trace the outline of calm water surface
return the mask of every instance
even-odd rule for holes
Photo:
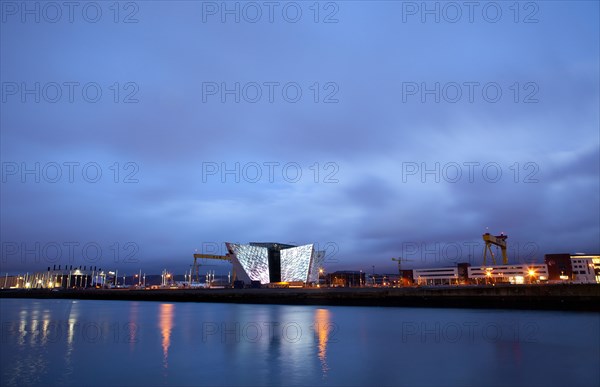
[[[26,385],[95,385],[110,386],[133,385],[360,385],[364,386],[403,385],[485,385],[600,386],[600,313],[580,313],[484,310],[358,307],[332,307],[64,300],[0,299],[1,343],[0,348],[1,386]]]

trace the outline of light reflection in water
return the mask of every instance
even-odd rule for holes
[[[32,347],[37,345],[37,344],[39,340],[38,334],[39,336],[39,322],[34,315],[30,321],[30,329],[29,327],[30,335],[30,344]]]
[[[139,306],[139,302],[132,302],[130,309],[129,307],[130,315],[130,319],[127,325],[127,330],[126,334],[128,335],[127,338],[129,342],[130,346],[130,350],[133,350],[138,340],[137,335],[138,320]]]
[[[47,344],[48,340],[50,323],[48,316],[44,316],[44,320],[42,322],[42,334],[41,345],[44,346]]]
[[[163,365],[164,369],[168,369],[168,349],[169,351],[171,332],[173,327],[174,305],[172,304],[161,304],[159,311],[159,327],[161,331],[162,338],[163,360]]]
[[[27,313],[24,311],[20,313],[18,335],[18,341],[17,341],[19,346],[23,346],[25,342],[25,338],[27,334]]]
[[[309,385],[314,387],[329,385],[397,385],[400,380],[406,385],[458,385],[483,380],[501,381],[505,384],[523,384],[556,386],[573,385],[600,385],[598,375],[584,370],[597,369],[600,318],[595,314],[554,312],[454,310],[417,308],[371,308],[175,303],[133,303],[117,301],[44,301],[0,298],[0,384],[8,386],[28,385],[43,386],[68,385],[75,386],[116,376],[116,385]],[[129,323],[134,327],[140,324],[134,352],[130,351],[127,344]],[[462,338],[456,340],[441,326],[465,326]],[[562,357],[566,367],[554,368],[546,366],[565,353],[574,353],[578,356]],[[407,323],[426,329],[410,334],[401,328]],[[180,359],[202,359],[198,367]],[[487,326],[503,328],[501,332],[485,331]],[[438,323],[442,332],[430,331]],[[97,341],[95,326],[102,330]],[[183,328],[190,330],[186,337],[182,333]],[[302,335],[296,340],[297,332],[300,327]],[[400,352],[394,342],[403,345]],[[535,332],[524,332],[534,326]],[[403,364],[409,364],[410,373]],[[214,328],[209,336],[208,327]]]
[[[62,384],[66,384],[71,381],[71,377],[74,371],[73,357],[75,328],[79,323],[79,313],[81,305],[78,301],[73,300],[69,302],[66,312],[67,318],[67,346],[64,359],[65,360],[64,367],[64,372],[60,381]]]
[[[327,309],[316,309],[314,319],[314,328],[318,338],[318,357],[321,363],[322,372],[324,377],[326,376],[329,369],[327,362],[327,353],[326,353],[329,336],[331,325],[331,312]]]

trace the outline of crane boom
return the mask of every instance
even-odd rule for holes
[[[507,240],[508,236],[502,233],[498,236],[494,236],[488,233],[482,234],[482,236],[485,243],[483,260],[483,264],[486,265],[487,252],[489,251],[494,265],[496,264],[495,257],[491,247],[493,244],[501,248],[503,260],[503,264],[506,265],[508,264],[506,238]]]
[[[402,274],[401,263],[404,262],[412,262],[412,260],[405,259],[401,257],[397,257],[399,258],[391,258],[392,261],[398,262],[399,281],[401,286],[402,286]]]
[[[231,257],[228,255],[221,255],[205,254],[201,254],[195,253],[194,255],[193,253],[194,262],[192,271],[195,275],[196,282],[200,281],[199,280],[199,270],[200,264],[196,261],[199,259],[208,259],[223,260],[231,262]],[[234,280],[236,279],[235,270],[233,274],[234,276]]]

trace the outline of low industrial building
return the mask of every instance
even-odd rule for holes
[[[437,268],[415,269],[413,271],[413,280],[419,285],[449,285],[458,283],[458,267],[446,267],[444,268]]]
[[[360,287],[366,285],[366,277],[364,272],[360,271],[338,271],[331,273],[327,273],[325,277],[327,286],[336,287]]]
[[[581,283],[600,283],[600,255],[571,254],[565,253],[559,254],[545,254],[545,261],[548,266],[549,274],[549,280],[554,283],[558,282]]]
[[[399,281],[397,285],[400,286],[410,286],[414,284],[413,270],[411,269],[401,269],[400,272]]]
[[[522,284],[527,283],[537,283],[541,281],[546,281],[549,277],[547,264],[514,264],[512,265],[478,266],[468,267],[468,278],[478,283],[484,282]]]
[[[600,256],[589,256],[575,255],[571,256],[571,260],[573,276],[573,282],[578,283],[600,283]]]

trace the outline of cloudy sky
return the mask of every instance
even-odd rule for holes
[[[405,267],[446,266],[459,261],[481,262],[484,232],[507,234],[511,262],[541,261],[545,253],[568,252],[600,253],[599,5],[594,1],[482,2],[474,3],[366,1],[317,2],[175,2],[157,1],[61,3],[3,1],[0,39],[1,111],[1,272],[43,270],[53,264],[89,264],[126,271],[188,270],[194,250],[224,254],[223,242],[273,241],[302,244],[313,243],[327,251],[326,268],[395,272],[391,257],[405,257]],[[226,274],[227,266],[212,267]]]

